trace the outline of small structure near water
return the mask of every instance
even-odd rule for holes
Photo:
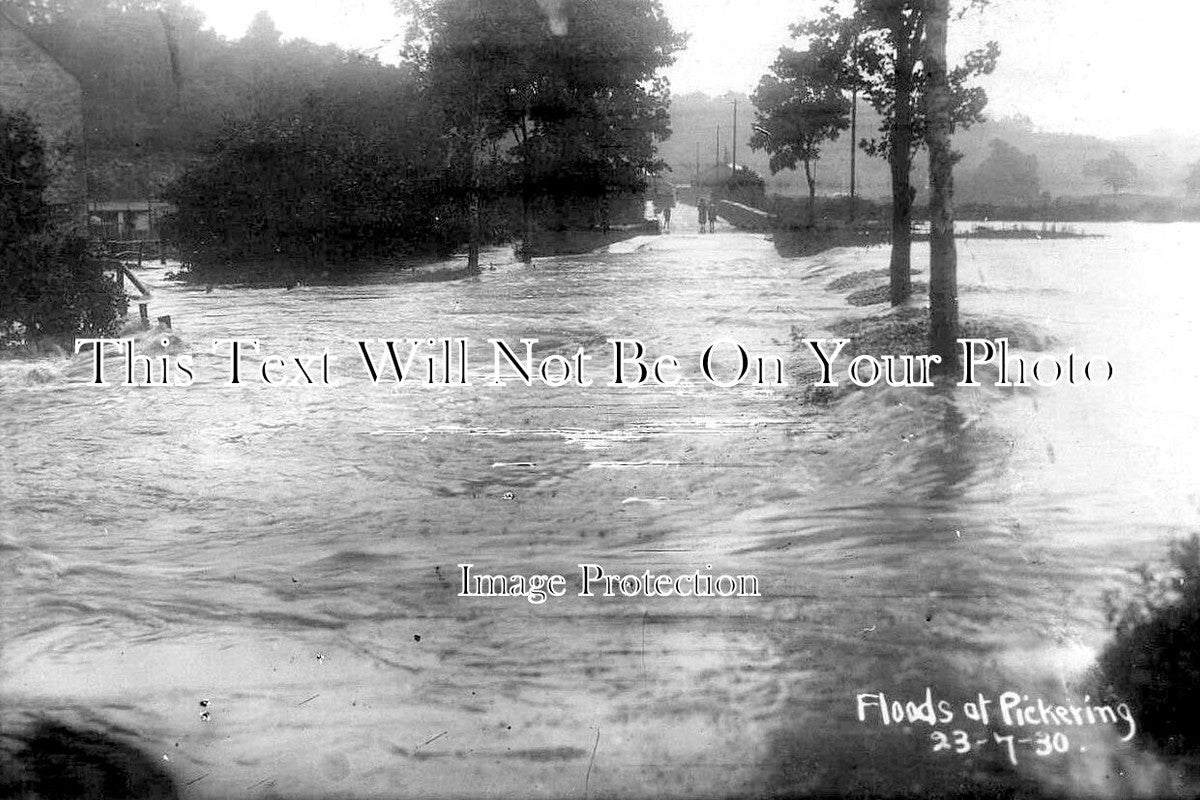
[[[89,233],[96,239],[114,241],[156,240],[161,238],[162,218],[173,209],[169,204],[157,201],[141,200],[108,200],[88,202]]]

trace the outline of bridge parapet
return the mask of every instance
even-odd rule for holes
[[[722,218],[736,227],[747,230],[760,231],[773,230],[777,225],[777,216],[764,211],[747,205],[725,200],[717,200],[716,204],[718,217]]]

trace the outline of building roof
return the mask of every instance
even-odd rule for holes
[[[29,34],[24,25],[13,19],[11,15],[2,8],[0,8],[0,23],[7,22],[10,27],[18,32],[34,46],[40,52],[57,66],[78,85],[82,87],[76,75],[48,50],[39,43]]]
[[[174,210],[172,205],[161,201],[153,201],[141,199],[133,199],[129,200],[118,200],[88,201],[88,211],[145,211],[149,209],[156,212],[162,212]]]

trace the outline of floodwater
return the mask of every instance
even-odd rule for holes
[[[1112,382],[1019,389],[854,388],[832,403],[809,402],[814,358],[798,338],[823,335],[835,318],[864,314],[824,287],[838,275],[886,266],[887,249],[838,249],[813,258],[783,259],[764,236],[726,230],[698,236],[678,214],[673,235],[629,240],[600,253],[515,264],[497,254],[481,277],[433,284],[380,273],[353,285],[247,290],[178,286],[148,267],[156,295],[151,314],[171,314],[177,339],[168,351],[193,355],[194,384],[128,388],[114,367],[105,386],[92,386],[90,360],[0,363],[0,634],[0,720],[11,733],[39,717],[102,733],[138,749],[171,776],[180,797],[688,797],[802,794],[1058,793],[1117,796],[1191,792],[1175,767],[1146,754],[1126,723],[1063,728],[1067,752],[1038,753],[1037,729],[966,720],[963,703],[1011,690],[1053,703],[1080,703],[1087,668],[1106,639],[1101,595],[1138,563],[1161,560],[1168,541],[1195,529],[1198,373],[1193,355],[1200,225],[1087,225],[1106,239],[960,242],[963,311],[1019,321],[1044,335],[1047,355],[1111,361]],[[469,337],[471,386],[370,383],[355,340]],[[612,573],[756,575],[760,598],[577,597],[579,563],[597,563]],[[489,385],[491,339],[536,338],[535,355],[589,353],[593,386]],[[784,362],[787,385],[716,387],[701,376],[700,353],[720,338]],[[568,594],[547,600],[459,597],[461,563],[492,574],[565,574]],[[609,338],[640,339],[651,356],[676,355],[679,385],[608,386]],[[885,724],[869,704],[859,721],[859,693],[923,702],[927,688],[956,711],[952,724]],[[268,353],[313,362],[328,349],[331,386],[263,385],[256,375]],[[228,385],[227,347],[212,355],[213,339],[260,339],[241,385]],[[936,747],[935,731],[969,733],[970,751]],[[1016,735],[1015,765],[994,737]],[[727,343],[716,369],[732,367]]]

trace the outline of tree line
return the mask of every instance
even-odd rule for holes
[[[958,308],[954,224],[954,166],[960,157],[950,146],[953,132],[981,121],[988,96],[973,80],[995,70],[1000,46],[994,41],[968,53],[956,66],[947,62],[946,45],[951,22],[987,6],[990,0],[960,0],[953,9],[949,0],[857,0],[837,6],[825,6],[817,16],[793,24],[791,33],[804,47],[781,49],[769,73],[762,77],[752,98],[757,111],[751,148],[768,152],[771,172],[802,167],[808,190],[808,227],[815,226],[816,170],[823,146],[850,129],[854,138],[859,95],[867,100],[882,122],[875,134],[852,142],[849,214],[853,224],[855,211],[854,155],[859,151],[886,159],[891,173],[891,247],[889,271],[889,300],[894,307],[908,303],[912,295],[911,262],[913,207],[916,191],[911,176],[914,156],[924,147],[929,159],[930,278],[929,291],[931,352],[941,357],[943,368],[954,369],[957,364]],[[998,139],[991,142],[991,153],[972,176],[1013,206],[1039,199],[1037,159]],[[1083,170],[1117,194],[1134,185],[1139,169],[1124,153],[1114,149],[1106,158],[1089,161]],[[1184,183],[1189,196],[1200,194],[1200,165],[1196,163]]]
[[[43,197],[51,178],[44,143],[32,119],[26,113],[0,108],[0,287],[0,347],[82,332],[109,334],[118,327],[128,302],[116,283],[106,276],[106,269],[112,266],[94,256],[85,237],[61,234],[54,209]]]
[[[807,44],[803,51],[783,47],[770,73],[763,77],[753,97],[759,116],[751,146],[772,153],[771,170],[803,163],[809,188],[809,218],[812,225],[815,194],[813,171],[823,143],[836,138],[852,124],[859,94],[868,100],[883,121],[875,136],[854,143],[869,155],[886,158],[891,172],[892,208],[889,292],[892,305],[907,304],[912,294],[911,255],[914,190],[911,176],[913,159],[923,146],[929,155],[930,202],[930,314],[931,352],[941,358],[944,369],[957,367],[958,310],[953,207],[953,166],[957,158],[950,145],[953,130],[981,120],[987,94],[971,80],[993,71],[1000,51],[995,41],[969,53],[959,65],[949,65],[945,48],[952,14],[949,0],[855,0],[848,12],[827,5],[818,17],[793,25],[791,34]],[[983,7],[987,0],[967,0],[956,14]]]
[[[540,227],[608,223],[643,186],[646,174],[662,168],[653,145],[669,134],[669,89],[659,73],[684,42],[671,28],[657,0],[564,0],[552,6],[533,0],[397,0],[397,12],[410,21],[404,56],[398,66],[340,48],[284,40],[268,16],[259,14],[241,39],[228,40],[203,27],[202,15],[179,0],[0,0],[1,6],[83,83],[93,197],[134,176],[143,194],[160,195],[179,207],[171,229],[194,270],[278,259],[335,269],[354,260],[423,251],[445,252],[467,241],[474,255],[481,243],[515,235],[528,248]]]

